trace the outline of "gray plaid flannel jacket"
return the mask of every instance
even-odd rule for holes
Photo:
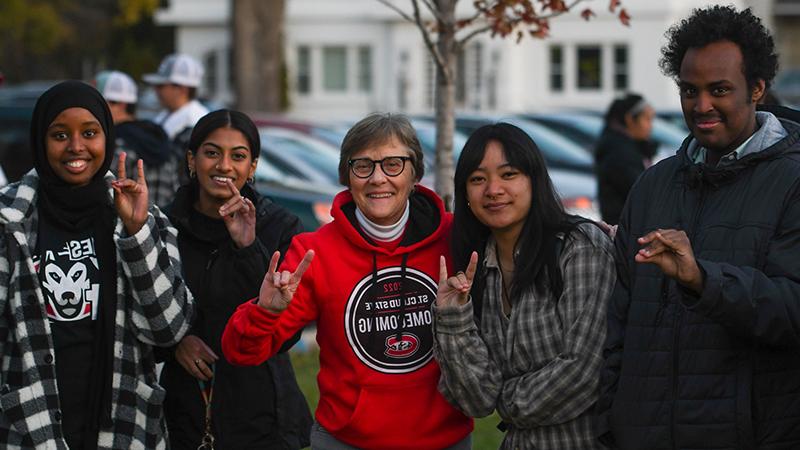
[[[550,291],[532,293],[515,301],[509,318],[502,311],[501,296],[502,276],[498,267],[494,240],[488,243],[485,254],[487,273],[480,329],[475,325],[471,301],[461,307],[434,308],[434,354],[441,368],[439,389],[448,400],[466,414],[475,417],[487,416],[496,410],[509,427],[501,448],[514,449],[577,450],[605,448],[594,438],[592,408],[598,397],[599,374],[603,360],[602,351],[606,333],[606,317],[607,303],[615,283],[615,269],[611,241],[601,230],[590,224],[581,224],[566,237],[559,264],[564,282],[563,292],[558,300]]]
[[[135,235],[127,236],[118,220],[114,236],[118,259],[118,283],[112,385],[112,428],[100,430],[98,445],[100,449],[147,449],[166,448],[164,423],[161,405],[165,391],[157,384],[152,346],[167,346],[176,344],[189,328],[192,311],[191,296],[181,277],[175,230],[157,208],[152,208],[145,226]],[[0,447],[7,449],[67,449],[61,429],[53,345],[42,292],[31,258],[31,251],[35,247],[38,215],[35,207],[38,176],[31,170],[20,182],[4,187],[0,193]]]

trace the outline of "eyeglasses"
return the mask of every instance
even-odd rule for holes
[[[349,159],[348,163],[352,172],[356,177],[364,179],[369,178],[374,172],[376,164],[380,164],[382,170],[386,176],[395,177],[401,174],[404,170],[405,162],[414,159],[408,156],[392,156],[377,160],[366,158]]]

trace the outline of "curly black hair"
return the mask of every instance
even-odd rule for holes
[[[712,43],[726,40],[737,44],[743,55],[743,73],[750,88],[754,87],[759,79],[763,79],[768,89],[778,69],[778,57],[775,52],[773,38],[761,22],[760,18],[752,14],[750,7],[738,12],[734,7],[717,5],[702,9],[695,9],[691,16],[674,25],[665,33],[668,43],[661,49],[662,57],[659,64],[663,73],[677,80],[685,53],[691,48],[700,48]]]

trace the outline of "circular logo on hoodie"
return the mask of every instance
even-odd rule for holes
[[[422,272],[408,267],[403,278],[400,266],[381,269],[377,274],[377,281],[373,281],[373,274],[368,274],[358,283],[348,299],[345,314],[345,328],[349,343],[354,352],[363,363],[380,372],[397,374],[415,371],[429,362],[433,354],[432,349],[433,341],[431,304],[435,299],[436,285],[430,277]]]

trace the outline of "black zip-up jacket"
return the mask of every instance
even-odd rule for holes
[[[308,446],[312,419],[305,399],[298,387],[287,351],[299,338],[299,333],[285,344],[281,351],[261,365],[250,367],[233,366],[227,362],[221,350],[221,335],[228,320],[240,303],[257,296],[272,253],[278,249],[284,254],[293,236],[302,230],[298,218],[245,185],[241,193],[252,200],[257,209],[256,240],[249,248],[236,249],[222,220],[205,217],[192,207],[196,196],[194,183],[179,190],[167,215],[178,230],[178,245],[188,286],[195,297],[197,316],[189,333],[200,337],[219,357],[216,363],[212,411],[213,432],[218,449],[298,449]],[[200,443],[204,424],[204,405],[198,383],[174,358],[174,348],[166,359],[161,381],[167,392],[164,406],[171,449],[196,449]]]
[[[618,449],[800,449],[800,126],[795,122],[780,120],[788,135],[774,145],[727,165],[714,167],[692,163],[687,154],[688,138],[676,156],[666,159],[644,173],[630,193],[615,241],[619,278],[609,306],[608,334],[598,410],[600,439]],[[697,297],[662,274],[656,265],[634,263],[634,255],[640,248],[635,239],[659,228],[683,229],[689,237],[695,256],[705,276],[703,292]]]

